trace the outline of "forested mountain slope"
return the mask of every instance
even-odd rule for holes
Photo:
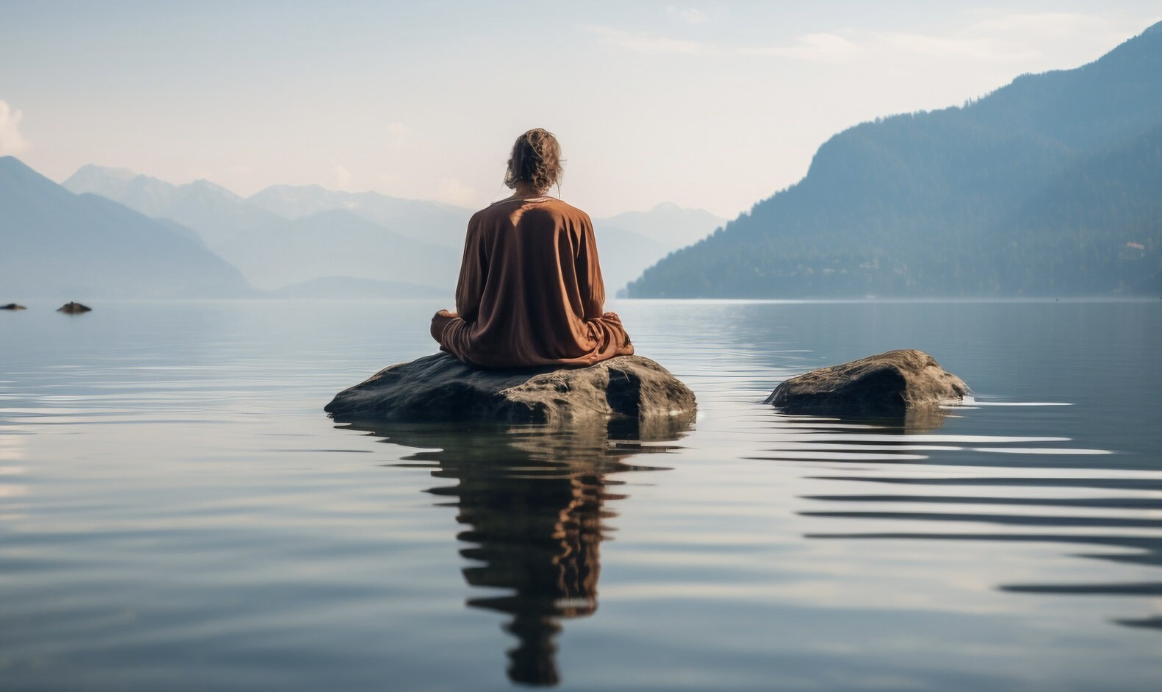
[[[1018,77],[1008,86],[963,107],[891,117],[859,125],[835,136],[818,150],[805,179],[763,201],[707,239],[670,255],[629,286],[632,297],[775,297],[1037,295],[1156,293],[1162,288],[1162,185],[1162,25],[1155,26],[1093,63],[1077,69]]]

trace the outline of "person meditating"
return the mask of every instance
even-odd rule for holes
[[[592,222],[586,213],[546,194],[562,173],[559,141],[547,130],[533,129],[520,136],[513,146],[504,182],[515,194],[475,213],[469,221],[456,293],[456,313],[441,309],[433,318],[430,332],[441,348],[466,363],[493,369],[548,365],[587,366],[618,356],[633,354],[634,349],[618,315],[603,310],[605,295]]]

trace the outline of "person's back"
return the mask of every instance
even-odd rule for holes
[[[456,297],[457,316],[441,310],[433,320],[432,333],[442,348],[468,363],[494,368],[553,365],[589,365],[620,355],[633,354],[633,347],[617,315],[603,312],[604,292],[592,224],[587,214],[543,193],[559,173],[557,142],[546,132],[533,130],[518,139],[506,180],[518,193],[475,214],[469,222]]]

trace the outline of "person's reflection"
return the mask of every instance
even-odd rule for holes
[[[555,660],[556,640],[563,619],[587,616],[596,612],[601,542],[610,529],[606,521],[615,516],[607,504],[625,497],[610,491],[621,482],[611,477],[629,471],[651,469],[624,463],[628,456],[649,451],[664,451],[666,447],[638,445],[643,435],[641,429],[552,431],[534,428],[451,432],[428,427],[395,427],[373,430],[394,444],[431,449],[407,457],[409,465],[425,461],[437,464],[432,476],[459,481],[456,485],[431,488],[433,494],[451,499],[458,510],[457,521],[466,527],[457,537],[469,545],[460,553],[475,563],[462,570],[471,587],[505,590],[509,593],[469,598],[467,605],[499,612],[511,617],[504,627],[519,640],[516,647],[508,651],[510,680],[531,685],[555,685],[560,679]],[[673,439],[681,426],[648,431],[646,439]]]

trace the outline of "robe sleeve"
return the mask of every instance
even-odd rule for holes
[[[595,236],[591,221],[586,216],[579,231],[578,251],[575,262],[575,269],[584,308],[584,319],[596,319],[602,317],[605,298],[605,291],[600,268]]]
[[[487,260],[478,224],[474,219],[469,224],[466,235],[465,244],[456,291],[456,305],[458,317],[469,323],[474,322],[480,307],[487,275]]]

